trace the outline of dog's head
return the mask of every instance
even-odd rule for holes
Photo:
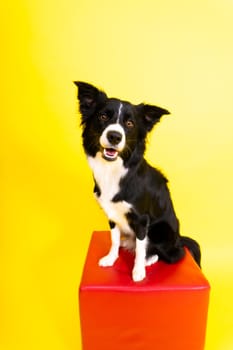
[[[132,159],[132,155],[141,156],[145,149],[145,140],[147,134],[160,119],[162,115],[170,113],[166,110],[156,106],[145,104],[134,105],[128,102],[113,98],[108,98],[106,93],[89,84],[82,82],[74,82],[78,87],[78,97],[82,119],[81,123],[83,127],[83,143],[86,154],[93,157],[95,156],[97,152],[101,152],[103,157],[107,161],[114,161],[120,156],[126,162]],[[138,157],[134,157],[134,161],[138,161]]]

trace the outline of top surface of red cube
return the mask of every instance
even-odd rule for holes
[[[88,252],[80,286],[80,290],[102,290],[140,292],[146,291],[146,292],[163,290],[195,290],[208,289],[210,288],[209,284],[198,265],[196,264],[188,250],[187,250],[184,258],[176,264],[167,264],[161,261],[159,261],[151,266],[146,267],[146,278],[140,282],[134,282],[132,279],[132,272],[134,260],[134,255],[124,249],[120,249],[119,257],[112,267],[100,267],[98,264],[99,259],[108,253],[111,244],[110,237],[110,232],[102,231],[93,233]]]

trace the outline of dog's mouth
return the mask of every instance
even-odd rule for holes
[[[112,161],[117,159],[118,155],[118,151],[116,149],[110,148],[104,148],[103,151],[103,157],[107,160]]]

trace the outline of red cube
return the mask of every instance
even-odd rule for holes
[[[79,291],[80,316],[83,350],[203,350],[204,348],[207,317],[210,285],[188,251],[183,259],[178,263],[170,265],[160,261],[153,265],[146,268],[146,278],[140,282],[133,282],[132,277],[132,271],[134,260],[133,254],[122,249],[118,259],[113,267],[98,267],[98,260],[108,253],[111,244],[109,232],[94,232],[92,238],[87,256]]]

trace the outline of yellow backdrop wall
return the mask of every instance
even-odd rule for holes
[[[105,89],[108,94],[138,103],[144,101],[170,109],[173,115],[165,117],[150,138],[147,156],[151,163],[161,168],[170,180],[170,187],[183,233],[191,235],[201,243],[203,255],[203,269],[212,284],[206,350],[227,350],[233,348],[233,302],[232,206],[233,150],[233,106],[232,102],[233,80],[233,2],[229,0],[147,0],[143,1],[71,0],[9,0],[1,3],[1,126],[1,230],[0,349],[45,349],[68,350],[81,349],[78,313],[77,291],[90,235],[93,230],[108,229],[107,221],[92,197],[92,178],[82,151],[74,80],[85,80]]]

